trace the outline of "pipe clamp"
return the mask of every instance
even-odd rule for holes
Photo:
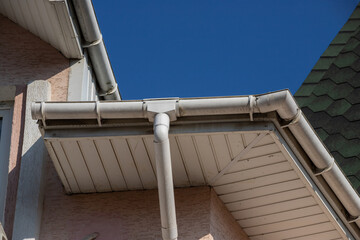
[[[297,121],[298,123],[301,117],[301,111],[298,107],[296,115],[289,121],[287,121],[283,126],[282,124],[281,128],[289,127],[289,126],[297,123]]]
[[[332,163],[327,167],[323,169],[320,169],[316,168],[314,172],[314,175],[317,176],[321,175],[327,172],[332,169],[333,166],[335,162],[333,158],[333,160]]]
[[[104,93],[99,94],[99,96],[104,97],[105,96],[110,95],[116,92],[118,88],[118,86],[116,82],[115,84],[111,89]]]
[[[88,48],[92,47],[101,43],[103,38],[102,39],[102,35],[100,35],[100,38],[90,43],[86,42],[88,43],[82,45],[83,48]]]

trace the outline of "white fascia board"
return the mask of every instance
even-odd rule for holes
[[[68,101],[90,101],[97,100],[98,95],[97,97],[96,81],[95,77],[92,71],[92,67],[89,61],[89,57],[86,50],[84,53],[84,57],[79,60],[70,60],[69,86],[68,87]]]

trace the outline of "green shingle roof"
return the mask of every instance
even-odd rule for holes
[[[299,105],[316,131],[345,173],[355,189],[360,193],[360,3],[347,22],[340,31],[320,58],[302,85],[294,95]]]

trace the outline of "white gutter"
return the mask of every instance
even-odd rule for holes
[[[359,197],[339,168],[332,157],[302,113],[288,90],[254,96],[215,98],[207,98],[171,100],[105,102],[68,102],[58,103],[54,102],[42,103],[33,103],[32,110],[33,119],[37,119],[42,121],[44,126],[46,126],[46,120],[57,119],[98,119],[100,124],[102,119],[117,119],[136,118],[153,119],[153,115],[152,109],[154,105],[159,104],[165,109],[171,120],[175,120],[177,117],[194,116],[224,115],[231,114],[249,114],[251,121],[253,113],[268,113],[276,111],[282,120],[286,122],[284,126],[290,130],[309,157],[317,169],[314,173],[315,176],[322,175],[332,190],[341,202],[350,215],[348,218],[348,223],[355,222],[360,228],[360,201]],[[164,104],[168,101],[171,104]]]
[[[105,100],[120,100],[120,95],[114,75],[111,66],[97,21],[91,0],[72,0],[77,17],[81,30],[83,37],[86,42],[82,47],[88,49],[89,54],[94,70],[98,84],[101,90],[100,96],[104,97]]]

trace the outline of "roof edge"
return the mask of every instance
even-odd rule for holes
[[[204,116],[234,114],[249,114],[250,121],[253,121],[253,113],[270,113],[275,111],[280,117],[283,123],[282,128],[288,128],[295,137],[317,169],[312,173],[316,176],[322,176],[348,212],[350,216],[347,218],[349,223],[355,222],[360,228],[360,201],[359,197],[335,162],[335,161],[315,132],[307,120],[291,94],[288,90],[281,91],[253,96],[253,95],[238,97],[189,99],[167,100],[153,100],[151,104],[170,104],[171,106],[165,109],[174,109],[176,117],[195,116]],[[46,119],[98,119],[99,125],[102,119],[150,119],[148,112],[149,101],[134,101],[130,102],[114,101],[112,102],[56,102],[41,102],[33,103],[31,109],[33,119],[39,120],[43,123],[43,127],[46,128]],[[159,113],[163,109],[160,106]]]
[[[73,6],[75,10],[75,14],[80,27],[80,30],[85,41],[82,45],[82,47],[88,50],[90,59],[96,76],[96,79],[101,90],[99,96],[104,97],[105,100],[120,100],[121,98],[115,78],[111,65],[100,30],[95,13],[92,2],[91,0],[67,0],[71,1]]]

